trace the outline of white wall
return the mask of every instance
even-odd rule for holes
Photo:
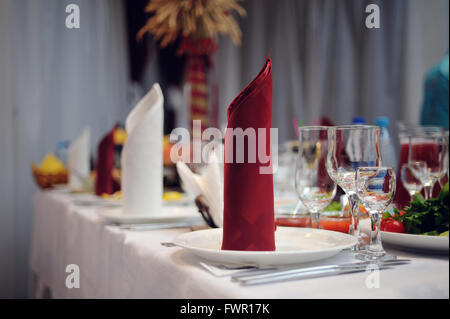
[[[0,125],[0,269],[0,296],[11,297],[27,297],[30,283],[28,262],[32,223],[32,198],[37,188],[31,175],[30,162],[39,162],[46,153],[54,150],[58,140],[73,140],[87,125],[91,127],[91,150],[95,151],[99,138],[114,126],[116,122],[124,119],[131,107],[127,101],[128,77],[128,64],[123,4],[121,0],[0,0]],[[80,29],[69,29],[65,27],[66,7],[71,2],[80,6]]]
[[[442,57],[444,52],[448,52],[449,48],[449,0],[432,0],[428,1],[418,0],[414,0],[420,7],[422,22],[422,32],[421,36],[423,39],[423,45],[422,49],[423,55],[423,63],[426,69],[429,69],[437,63]]]
[[[249,17],[240,19],[243,34],[241,47],[235,47],[228,38],[221,38],[219,49],[215,57],[219,85],[220,121],[226,123],[226,107],[239,92],[257,73],[267,55],[271,54],[273,63],[274,97],[274,126],[279,127],[279,139],[296,138],[290,122],[293,117],[301,118],[305,124],[312,124],[315,116],[326,115],[337,124],[349,123],[354,115],[365,116],[372,124],[376,116],[390,115],[392,130],[395,136],[395,122],[399,120],[417,123],[422,103],[424,76],[428,69],[443,57],[449,46],[449,27],[448,0],[350,0],[346,1],[312,0],[297,1],[293,0],[248,0],[244,2]],[[381,28],[369,30],[364,26],[365,6],[370,3],[377,3],[381,11]]]
[[[425,76],[427,71],[443,58],[444,54],[449,50],[449,0],[408,0],[408,15],[405,51],[408,53],[405,56],[405,63],[408,67],[405,71],[405,89],[404,102],[402,106],[402,119],[412,123],[419,123],[420,112],[423,101],[423,87]]]
[[[10,31],[12,23],[9,13],[11,9],[11,5],[10,1],[0,1],[0,298],[13,298],[14,278],[14,209],[15,205],[14,200],[14,180],[15,176],[14,145],[13,130],[10,124],[14,116],[14,106],[13,102],[14,88],[12,78],[13,67],[10,62],[12,57],[12,35]]]

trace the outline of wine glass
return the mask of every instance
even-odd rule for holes
[[[402,165],[401,170],[401,175],[400,173],[402,183],[404,187],[408,192],[410,196],[411,201],[413,197],[416,193],[420,193],[423,187],[422,182],[419,178],[417,178],[409,164],[406,163]],[[424,161],[423,164],[425,164]],[[411,164],[414,165],[414,163]]]
[[[369,246],[365,254],[358,255],[358,258],[366,260],[394,260],[396,256],[388,255],[383,248],[379,229],[383,212],[387,208],[394,198],[396,185],[395,170],[390,167],[359,167],[356,174],[357,196],[369,212],[372,226]]]
[[[296,166],[295,175],[295,187],[300,200],[311,213],[311,223],[313,228],[320,228],[320,214],[331,202],[335,196],[336,192],[336,184],[330,177],[327,172],[325,165],[327,156],[329,139],[328,134],[328,127],[320,126],[307,126],[299,128],[299,149]]]
[[[352,217],[352,224],[348,233],[355,235],[358,239],[358,243],[353,250],[359,250],[364,246],[359,227],[359,200],[356,194],[356,189],[355,180],[357,168],[362,166],[367,167],[375,167],[381,165],[381,158],[379,144],[379,136],[380,134],[379,127],[368,125],[346,125],[329,128],[329,148],[326,165],[328,173],[333,180],[342,188],[348,197],[350,210]]]
[[[430,180],[428,172],[428,168],[426,162],[424,161],[411,161],[406,164],[410,169],[411,173],[413,174],[415,178],[419,180],[422,186],[423,189],[425,185],[429,184]],[[425,190],[425,196],[427,196],[427,192]]]
[[[444,143],[445,150],[445,154],[443,164],[443,171],[441,177],[440,179],[439,177],[439,183],[442,189],[449,180],[449,131],[446,131],[444,137],[445,135],[445,140],[444,138],[445,144]]]
[[[413,129],[409,138],[409,148],[408,163],[412,164],[420,162],[425,162],[427,167],[425,171],[420,170],[415,171],[413,167],[413,171],[418,178],[422,180],[426,199],[431,199],[433,188],[435,184],[445,173],[445,163],[446,145],[444,133],[441,128],[427,127],[417,127]]]
[[[295,163],[297,155],[293,150],[291,145],[286,143],[273,147],[273,157],[277,156],[277,160],[273,160],[274,164],[274,191],[276,199],[288,199],[293,197],[295,191],[292,177],[292,173],[295,169]]]
[[[400,153],[399,168],[405,163],[408,163],[409,149],[409,137],[415,133],[413,132],[421,131],[421,127],[429,131],[441,132],[444,130],[438,126],[424,126],[410,123],[406,123],[398,122],[398,135],[400,146]],[[401,180],[401,171],[400,168],[397,173],[397,177],[396,195],[394,199],[394,202],[398,208],[402,208],[408,205],[410,201],[410,197],[408,191],[404,187]]]

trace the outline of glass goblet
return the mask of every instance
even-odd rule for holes
[[[366,260],[391,260],[396,258],[386,253],[383,247],[379,229],[383,212],[387,208],[394,198],[396,185],[395,170],[390,167],[359,167],[356,174],[357,196],[369,212],[372,226],[371,229],[370,243],[365,254],[358,255],[358,258]]]
[[[441,174],[441,176],[438,181],[442,189],[449,180],[449,133],[450,132],[446,131],[444,137],[444,143],[443,147],[445,147],[445,153],[443,163],[443,168]]]
[[[311,213],[311,223],[313,228],[320,228],[320,214],[331,202],[335,196],[336,192],[336,184],[329,176],[325,166],[328,150],[328,127],[318,126],[299,127],[299,149],[296,166],[295,177],[295,187],[300,200]]]
[[[401,175],[400,173],[402,183],[404,187],[408,192],[410,196],[411,201],[416,193],[420,193],[423,187],[422,182],[419,178],[416,177],[410,166],[406,163],[402,165],[401,170]]]
[[[329,175],[344,191],[348,198],[350,211],[352,218],[352,223],[349,232],[358,238],[358,243],[353,250],[359,250],[364,247],[364,242],[359,229],[359,200],[356,191],[355,178],[358,167],[376,167],[381,165],[381,159],[379,141],[380,130],[378,126],[364,125],[346,125],[329,128],[329,148],[326,165]]]
[[[435,128],[425,127],[417,127],[413,129],[409,138],[409,144],[408,163],[419,162],[425,162],[427,167],[427,173],[424,175],[420,175],[423,177],[422,181],[424,188],[425,198],[429,200],[432,196],[433,188],[436,182],[441,178],[444,173],[445,167],[444,160],[445,162],[446,147],[444,131],[441,129],[436,130]]]

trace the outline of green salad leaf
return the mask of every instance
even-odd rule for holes
[[[405,227],[406,233],[415,234],[420,234],[436,236],[446,232],[448,237],[449,223],[449,184],[447,183],[442,189],[438,197],[427,200],[425,200],[421,194],[416,194],[409,206],[404,209],[404,214],[397,209],[394,209],[394,216],[389,216],[384,213],[383,218],[392,218],[401,222],[402,222]]]
[[[341,211],[342,207],[341,203],[338,201],[335,201],[331,202],[329,206],[327,208],[326,207],[324,211]]]

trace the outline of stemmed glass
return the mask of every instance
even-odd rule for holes
[[[387,208],[394,198],[396,185],[395,170],[390,167],[359,167],[356,174],[357,195],[365,207],[369,212],[372,226],[369,246],[365,254],[358,255],[358,258],[366,260],[391,260],[397,257],[388,255],[383,248],[379,229],[383,212]]]
[[[296,164],[295,177],[295,188],[300,200],[311,213],[311,222],[313,228],[320,228],[320,214],[331,202],[335,196],[336,192],[336,184],[330,177],[327,172],[325,165],[328,151],[329,135],[329,127],[319,126],[308,126],[299,128],[299,150]]]
[[[421,179],[424,187],[425,195],[425,199],[431,199],[433,188],[435,184],[445,173],[445,163],[446,149],[447,149],[443,130],[439,128],[427,127],[418,127],[413,130],[411,135],[409,138],[409,149],[408,162],[414,174],[417,178]],[[422,165],[419,165],[421,169],[416,169],[414,166],[422,162],[426,163],[426,169],[424,170]]]
[[[408,163],[406,163],[402,165],[400,174],[402,183],[404,187],[408,192],[410,196],[411,201],[413,197],[416,193],[420,193],[423,187],[422,182],[419,178],[417,178],[413,171]]]
[[[358,167],[376,167],[381,165],[381,158],[379,144],[379,127],[368,125],[347,125],[343,126],[337,126],[329,129],[329,148],[326,165],[327,171],[330,176],[344,191],[348,197],[350,210],[352,217],[352,224],[348,233],[355,235],[358,239],[358,243],[353,250],[360,250],[363,242],[359,228],[359,201],[356,192],[355,178]]]
[[[292,173],[295,168],[295,162],[297,154],[293,151],[291,146],[286,143],[285,144],[277,145],[275,144],[272,149],[273,157],[277,156],[277,160],[274,160],[274,192],[276,198],[281,199],[291,198],[294,192],[294,183],[292,179]]]
[[[443,171],[441,177],[440,179],[439,177],[439,183],[442,189],[449,180],[449,131],[446,131],[444,136],[444,140],[445,144],[444,143],[445,150],[445,154],[443,162]]]
[[[404,163],[408,163],[409,150],[410,136],[414,136],[418,132],[425,130],[430,132],[443,133],[443,128],[438,126],[424,126],[415,124],[407,123],[403,123],[399,122],[398,125],[398,134],[400,145],[400,154],[399,169]],[[396,196],[394,201],[399,208],[406,207],[409,203],[410,196],[407,191],[403,186],[401,179],[401,173],[400,168],[397,173],[397,179]]]

